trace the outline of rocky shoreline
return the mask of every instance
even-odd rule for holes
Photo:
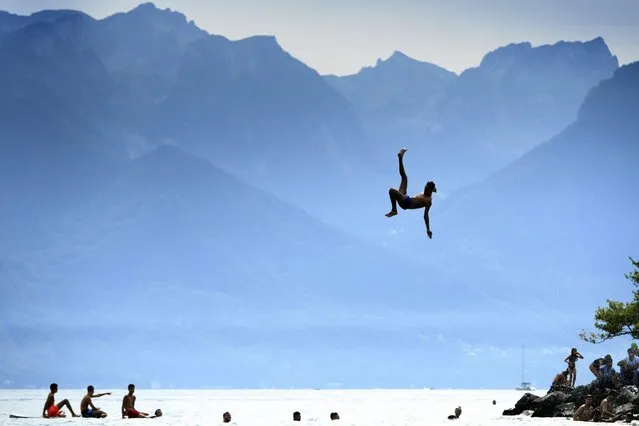
[[[585,401],[586,395],[591,395],[593,400],[593,407],[598,407],[611,389],[618,390],[618,395],[614,401],[613,418],[599,421],[603,422],[630,421],[634,419],[639,419],[639,389],[634,386],[615,387],[610,383],[599,383],[596,379],[591,384],[570,388],[552,387],[546,395],[540,397],[526,392],[516,404],[514,408],[504,410],[502,414],[506,416],[528,415],[532,417],[565,417],[572,418],[575,412]]]

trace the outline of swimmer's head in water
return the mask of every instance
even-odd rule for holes
[[[223,415],[223,422],[225,423],[229,423],[231,420],[231,416],[229,412],[225,412]]]
[[[432,181],[428,181],[425,187],[424,191],[425,193],[432,192],[437,192],[437,189],[435,183]]]
[[[330,415],[330,419],[333,420],[339,420],[340,418],[338,413],[336,412],[332,412]]]
[[[301,421],[301,416],[300,412],[297,411],[293,413],[293,420],[296,421]]]
[[[455,414],[458,418],[461,415],[462,411],[461,407],[457,407],[455,410]]]
[[[161,409],[157,409],[154,414],[155,414],[156,417],[161,417],[163,413],[162,413]]]

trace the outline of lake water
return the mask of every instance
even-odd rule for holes
[[[127,423],[150,422],[155,425],[195,426],[222,425],[222,412],[229,411],[232,416],[231,425],[252,426],[307,425],[319,426],[323,425],[340,426],[358,425],[419,426],[449,424],[474,426],[523,425],[549,425],[574,424],[570,419],[533,419],[525,416],[513,417],[501,417],[502,410],[513,407],[524,392],[507,390],[154,390],[136,389],[136,409],[150,413],[161,407],[164,417],[154,419],[120,419],[120,403],[127,390],[112,390],[96,389],[96,393],[111,391],[112,395],[95,399],[94,404],[108,413],[109,417],[105,419],[86,419],[78,418],[56,419],[9,419],[10,413],[28,416],[40,416],[48,390],[38,390],[0,390],[0,425],[60,425],[77,424],[106,425]],[[56,397],[56,402],[67,398],[77,413],[84,391],[60,389]],[[461,417],[454,421],[446,419],[459,404],[463,410]],[[302,422],[292,422],[293,411],[301,411]],[[338,421],[330,421],[329,414],[335,410],[342,418]],[[536,391],[537,395],[544,395],[546,391]]]

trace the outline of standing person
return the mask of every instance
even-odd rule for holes
[[[432,233],[430,229],[429,216],[429,211],[432,205],[432,201],[433,193],[437,193],[436,184],[432,181],[427,182],[423,192],[415,195],[411,197],[407,195],[407,176],[404,169],[403,160],[403,156],[407,150],[403,148],[398,152],[399,167],[399,171],[401,179],[400,185],[398,189],[392,188],[389,189],[389,195],[391,203],[391,210],[384,215],[389,218],[398,214],[397,209],[397,204],[403,209],[419,209],[424,208],[424,219],[428,237],[432,240]]]
[[[576,361],[579,359],[583,359],[583,356],[578,352],[576,348],[572,348],[570,354],[564,361],[568,363],[568,368],[567,370],[569,374],[569,382],[571,387],[575,387],[576,377]]]
[[[597,378],[601,377],[600,367],[605,364],[603,363],[605,362],[604,358],[597,358],[589,365],[589,369],[593,375]]]
[[[47,397],[42,413],[43,417],[65,417],[64,412],[60,410],[66,406],[69,410],[73,417],[80,417],[75,414],[68,400],[65,399],[57,404],[55,404],[55,395],[58,390],[58,386],[55,382],[50,385],[50,392]]]
[[[121,409],[122,418],[126,417],[131,418],[147,417],[150,415],[148,413],[140,412],[135,409],[136,396],[134,395],[135,389],[135,384],[128,384],[128,394],[123,397]]]
[[[97,394],[94,394],[94,388],[91,384],[87,388],[87,394],[83,398],[81,402],[80,410],[82,417],[87,418],[102,418],[107,417],[107,414],[98,407],[97,409],[92,402],[92,398],[96,398],[112,394],[109,392]]]

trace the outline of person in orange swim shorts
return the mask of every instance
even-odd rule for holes
[[[55,404],[55,395],[58,390],[58,386],[55,382],[50,385],[50,392],[47,397],[42,413],[43,417],[65,417],[64,412],[60,410],[64,407],[67,407],[71,413],[73,417],[80,417],[73,410],[68,400],[65,399],[57,404]]]

